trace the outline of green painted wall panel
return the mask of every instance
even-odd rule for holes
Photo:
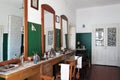
[[[68,48],[68,34],[65,34],[65,38],[66,44],[66,48]]]
[[[80,41],[82,46],[83,44],[86,48],[86,51],[91,61],[91,56],[92,44],[92,40],[91,36],[92,38],[91,33],[76,33],[76,49],[77,47],[77,41]]]
[[[28,22],[28,56],[33,56],[35,51],[36,52],[40,55],[42,54],[42,50],[40,49],[42,49],[41,45],[42,47],[41,42],[41,25],[39,24]],[[33,26],[32,28],[33,25],[34,27],[36,30],[37,31],[32,30]]]
[[[8,52],[7,54],[8,48],[8,33],[4,33],[3,36],[3,60],[7,60],[8,57],[7,56]]]
[[[60,51],[61,46],[60,43],[61,45],[60,41],[61,43],[60,38],[60,29],[56,29],[56,49],[59,49]]]

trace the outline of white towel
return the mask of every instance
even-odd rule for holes
[[[75,60],[77,60],[79,56],[74,56],[75,58]]]
[[[75,58],[77,61],[77,68],[82,68],[82,56],[78,57],[80,56],[75,56]]]
[[[70,65],[68,64],[61,64],[61,80],[69,80],[69,69]]]

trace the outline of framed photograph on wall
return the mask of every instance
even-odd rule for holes
[[[31,7],[38,10],[39,2],[39,0],[31,0]]]
[[[56,15],[56,22],[59,23],[60,21],[60,19],[58,15]]]

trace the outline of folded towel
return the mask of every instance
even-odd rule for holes
[[[69,80],[69,66],[71,65],[67,64],[61,64],[61,80]]]
[[[77,60],[77,68],[82,68],[82,56],[75,56],[75,60]]]

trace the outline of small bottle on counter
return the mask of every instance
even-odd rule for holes
[[[24,62],[24,55],[21,55],[20,58],[21,62],[21,66]]]
[[[34,64],[37,64],[37,58],[36,54],[34,54],[33,59]]]

